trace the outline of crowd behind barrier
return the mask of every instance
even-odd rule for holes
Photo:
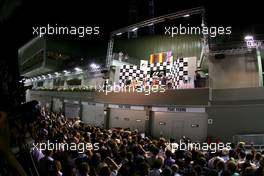
[[[264,176],[264,152],[258,152],[253,148],[250,150],[245,150],[245,143],[231,144],[231,150],[224,149],[213,153],[209,151],[205,152],[193,149],[191,150],[170,150],[165,143],[174,143],[176,139],[166,139],[162,137],[156,139],[149,137],[143,136],[136,131],[131,131],[123,129],[113,129],[109,130],[83,123],[77,118],[66,118],[61,114],[56,114],[43,108],[37,119],[23,125],[21,121],[17,120],[10,130],[12,138],[11,143],[13,147],[19,145],[23,137],[27,138],[27,142],[32,144],[32,140],[35,144],[48,143],[71,143],[80,144],[80,143],[93,144],[98,143],[98,149],[85,150],[83,153],[76,150],[42,150],[32,146],[31,153],[33,164],[37,171],[40,176],[66,176],[70,175],[79,176],[175,176]],[[26,163],[22,163],[23,167],[28,167]],[[185,143],[190,142],[185,139]],[[24,157],[24,162],[28,162]]]

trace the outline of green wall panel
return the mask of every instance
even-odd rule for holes
[[[136,39],[123,40],[119,39],[115,39],[113,51],[117,53],[119,52],[123,52],[124,53],[129,55],[127,56],[133,57],[140,60],[143,59],[148,59],[150,54],[155,53],[157,53],[167,51],[172,51],[175,56],[180,57],[188,57],[195,56],[200,57],[201,49],[202,45],[201,44],[201,37],[192,35],[193,36],[187,35],[183,36],[178,36],[174,37],[164,36],[156,36],[140,37]]]

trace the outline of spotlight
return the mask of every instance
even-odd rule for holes
[[[75,71],[80,72],[83,70],[81,69],[77,67],[76,66]]]
[[[244,38],[246,41],[251,40],[253,40],[253,36],[249,35],[245,36]]]
[[[257,47],[257,44],[253,37],[254,36],[248,35],[244,37],[244,39],[248,48],[253,48]]]
[[[94,63],[93,63],[89,65],[91,66],[90,67],[93,69],[98,69],[99,67],[100,66]]]
[[[66,70],[62,71],[66,74],[69,74],[70,72]]]
[[[138,30],[137,26],[136,28],[132,29],[133,32],[137,30]]]

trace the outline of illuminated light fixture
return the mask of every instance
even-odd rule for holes
[[[69,74],[70,72],[66,70],[62,71],[66,74]]]
[[[133,32],[137,30],[138,30],[137,26],[136,28],[132,29]]]
[[[80,72],[83,70],[81,69],[77,67],[76,66],[75,71]]]
[[[58,77],[61,75],[57,72],[55,72],[55,76]]]
[[[94,63],[93,63],[89,65],[91,66],[90,67],[93,69],[98,69],[99,67],[100,66]]]
[[[42,77],[44,80],[46,78],[43,74]]]
[[[118,36],[122,35],[122,33],[117,33],[116,36]]]
[[[183,17],[185,18],[190,16],[190,14],[185,14]]]
[[[51,78],[52,77],[51,74],[48,74],[48,77]]]
[[[149,24],[147,25],[149,26],[153,26],[155,24],[151,23]]]
[[[247,41],[248,40],[253,40],[253,36],[249,35],[248,35],[243,38]]]
[[[244,39],[248,48],[253,48],[257,47],[257,44],[254,39],[253,36],[249,35],[248,35],[244,37]]]
[[[39,75],[38,80],[41,80],[41,77]]]

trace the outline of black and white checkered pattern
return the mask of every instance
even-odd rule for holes
[[[165,71],[167,77],[168,76],[169,76],[171,71],[172,65],[172,63],[168,62],[164,62],[162,63],[148,64],[147,75],[148,80],[151,82],[153,81],[152,76],[151,78],[151,73],[155,71]],[[161,84],[161,81],[159,81],[159,84]]]
[[[180,85],[187,83],[189,78],[188,73],[188,58],[178,58],[172,62],[167,62],[151,64],[148,64],[148,66],[145,70],[141,70],[138,66],[127,65],[123,65],[123,66],[120,70],[120,78],[119,80],[120,86],[124,86],[127,80],[134,80],[136,79],[140,81],[142,81],[145,76],[149,82],[153,82],[153,78],[151,77],[151,73],[155,71],[165,71],[166,73],[166,77],[171,77],[172,79],[172,87],[175,89],[180,88]],[[161,85],[161,81],[159,81],[160,86]]]
[[[171,73],[173,81],[173,88],[176,89],[180,87],[180,85],[187,83],[189,78],[188,75],[188,58],[178,58],[173,62],[173,66],[171,70]]]
[[[120,70],[119,80],[120,86],[124,86],[128,80],[133,80],[138,79],[136,80],[142,81],[144,77],[144,71],[139,68],[138,66],[128,65],[123,65],[123,66]]]

